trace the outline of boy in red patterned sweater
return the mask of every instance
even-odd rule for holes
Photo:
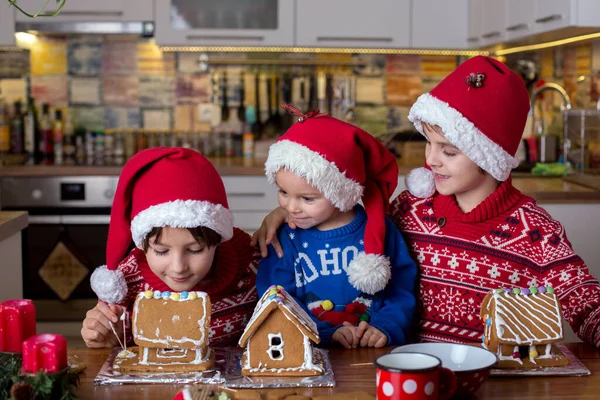
[[[253,311],[257,298],[255,283],[259,254],[250,244],[250,236],[233,226],[233,218],[228,208],[224,185],[217,172],[207,159],[193,150],[178,148],[154,148],[135,154],[125,165],[120,176],[112,208],[107,245],[107,266],[96,268],[90,282],[100,301],[85,317],[81,333],[88,347],[113,347],[119,342],[112,331],[111,322],[117,327],[121,336],[124,324],[127,329],[127,337],[131,340],[131,314],[136,295],[142,291],[150,290],[156,293],[177,292],[186,297],[188,291],[203,291],[209,294],[212,306],[210,345],[235,345]],[[137,246],[124,258],[132,240]],[[125,324],[118,323],[123,312]]]
[[[600,286],[598,280],[590,274],[583,260],[575,254],[561,224],[555,220],[529,196],[525,196],[512,185],[510,171],[519,164],[515,157],[529,110],[529,97],[523,82],[502,63],[492,58],[478,56],[464,62],[429,93],[421,95],[410,111],[409,118],[419,132],[427,138],[426,167],[412,171],[407,177],[407,190],[392,201],[391,217],[399,227],[420,269],[421,316],[419,336],[421,341],[480,342],[484,327],[479,318],[481,303],[489,289],[551,286],[559,297],[564,317],[581,339],[600,347]],[[264,255],[266,251],[265,243],[275,242],[275,227],[283,221],[283,213],[278,210],[269,215],[253,239],[259,241]],[[279,243],[273,243],[276,250],[280,251]]]

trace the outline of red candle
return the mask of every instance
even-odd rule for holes
[[[32,300],[20,299],[18,300],[10,300],[0,303],[0,352],[10,352],[21,353],[21,345],[24,340],[36,334],[36,318],[35,309]]]
[[[66,340],[63,336],[55,334],[41,334],[29,338],[23,342],[22,348],[23,352],[22,356],[23,360],[22,365],[23,372],[30,373],[35,373],[41,370],[48,372],[59,372],[67,367],[67,345]]]

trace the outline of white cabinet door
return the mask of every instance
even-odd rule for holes
[[[468,36],[467,40],[469,47],[480,47],[482,40],[481,36],[483,28],[483,0],[469,0],[468,19],[469,17],[468,32]]]
[[[297,4],[296,17],[296,46],[324,47],[406,48],[410,46],[410,0],[373,0],[369,2],[362,0],[299,0]]]
[[[10,7],[8,1],[0,1],[0,46],[15,46],[15,39],[14,35],[15,31],[15,12],[14,8]]]
[[[481,35],[482,41],[482,45],[486,46],[502,42],[505,38],[505,0],[483,0],[482,19],[482,31]]]
[[[510,41],[522,38],[526,36],[534,34],[536,32],[535,15],[535,0],[506,0],[506,18],[505,23],[506,39]]]
[[[52,18],[36,19],[35,22],[95,22],[99,21],[114,22],[141,21],[153,21],[153,0],[70,0],[66,2],[59,15]],[[18,0],[19,6],[30,14],[36,13],[44,2],[39,0]],[[50,0],[44,11],[46,13],[52,13],[59,7],[55,0]],[[17,21],[22,22],[32,22],[32,19],[18,12],[17,17]]]
[[[577,22],[571,20],[576,14],[574,10],[576,7],[576,0],[535,0],[535,9],[534,20],[537,32],[544,32],[558,29],[569,26]]]
[[[203,0],[200,8],[198,0],[156,0],[155,5],[155,39],[157,44],[171,46],[184,46],[188,45],[205,46],[294,46],[294,18],[295,0]]]
[[[466,48],[468,44],[467,40],[469,27],[469,0],[454,0],[450,2],[441,2],[437,0],[419,0],[413,2],[412,9],[412,23],[411,48],[420,48],[457,49]]]
[[[250,233],[256,231],[260,226],[265,216],[278,206],[276,187],[268,183],[266,176],[222,176],[228,200],[229,208],[234,217],[234,225],[239,228]]]

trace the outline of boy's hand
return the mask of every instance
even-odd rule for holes
[[[280,243],[277,237],[277,230],[283,222],[287,222],[291,229],[296,229],[296,226],[293,221],[289,220],[289,215],[285,210],[280,207],[278,207],[266,216],[263,220],[259,229],[252,235],[251,242],[251,246],[255,246],[258,242],[263,259],[268,253],[267,245],[271,244],[274,248],[279,258],[283,258],[283,251]]]
[[[356,335],[356,327],[349,323],[345,322],[342,326],[335,331],[332,336],[332,341],[340,343],[344,348],[349,349],[356,348],[358,344],[359,340]]]
[[[82,326],[81,333],[83,339],[89,348],[93,348],[114,347],[119,343],[110,326],[110,321],[114,324],[118,334],[122,335],[122,330],[123,324],[117,324],[124,311],[122,307],[116,305],[110,306],[104,302],[100,301],[95,307],[87,312]]]
[[[356,334],[357,340],[360,340],[359,345],[362,347],[382,347],[386,345],[388,340],[387,335],[382,332],[378,329],[370,325],[365,321],[361,321],[356,330]]]

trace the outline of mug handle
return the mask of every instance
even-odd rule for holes
[[[457,387],[457,382],[455,374],[449,369],[442,367],[440,369],[440,375],[439,379],[440,381],[440,385],[439,400],[448,400],[456,393]],[[443,385],[441,384],[443,381]]]

